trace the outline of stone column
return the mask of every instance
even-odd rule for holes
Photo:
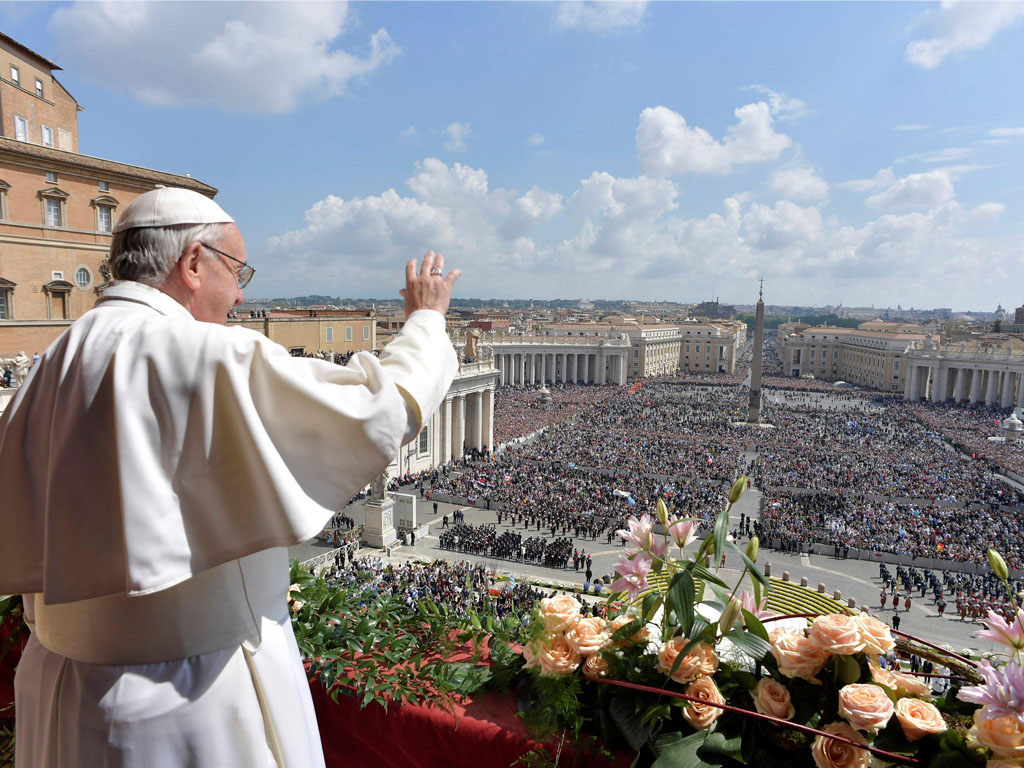
[[[964,400],[966,396],[966,377],[967,369],[962,368],[955,369],[956,375],[953,400],[958,403]]]
[[[532,353],[528,354],[527,366],[526,383],[530,385],[534,384],[536,380],[536,355]]]
[[[569,361],[571,368],[571,372],[570,383],[578,383],[578,360],[579,356],[577,352],[573,354],[569,355]]]
[[[539,381],[542,387],[545,385],[546,375],[546,360],[547,354],[542,352],[539,356]]]
[[[1015,408],[1020,408],[1024,407],[1024,375],[1018,375],[1018,385],[1016,403]]]
[[[985,403],[987,406],[992,407],[996,405],[998,401],[998,371],[988,370],[984,373],[986,373],[987,384],[986,388]]]
[[[504,383],[503,376],[504,378],[503,363],[503,355],[494,355],[494,362],[495,366],[498,371],[498,382],[499,386]]]
[[[494,421],[493,417],[494,405],[494,389],[488,387],[483,394],[483,439],[493,455],[495,449],[494,442]]]
[[[943,402],[947,399],[948,381],[948,369],[940,364],[935,370],[932,388],[931,397],[932,402]]]
[[[464,395],[460,395],[453,399],[454,410],[453,419],[453,459],[460,459],[464,454],[466,404]]]
[[[519,368],[519,383],[525,385],[527,382],[527,354],[522,351],[519,356],[520,357]]]
[[[972,404],[981,402],[982,398],[982,388],[983,370],[976,368],[971,371],[971,382],[969,400]]]
[[[483,423],[484,419],[483,398],[483,392],[475,392],[472,396],[471,404],[473,409],[473,413],[471,439],[471,447],[481,450],[483,446]]]
[[[905,375],[905,383],[904,396],[905,400],[916,401],[916,388],[918,383],[917,379],[919,367],[915,365],[910,365],[908,370]]]
[[[442,411],[443,419],[443,430],[442,435],[443,441],[441,455],[442,462],[449,462],[453,457],[453,402],[452,398],[445,398]]]
[[[1000,403],[1000,408],[1008,408],[1012,406],[1014,401],[1015,389],[1014,373],[1010,371],[1003,371],[1002,393]]]
[[[561,364],[559,370],[559,382],[563,384],[567,383],[567,372],[568,354],[564,352],[558,355]]]

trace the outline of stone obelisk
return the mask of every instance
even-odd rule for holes
[[[763,279],[759,292],[759,300],[756,306],[755,324],[749,393],[748,424],[760,424],[761,392],[762,361],[763,351],[764,319],[763,286]]]

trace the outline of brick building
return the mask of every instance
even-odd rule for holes
[[[94,305],[97,287],[103,282],[100,267],[109,250],[112,230],[119,211],[139,195],[160,185],[185,187],[213,197],[217,189],[190,178],[80,154],[77,117],[81,108],[53,75],[59,66],[0,32],[0,356],[9,357],[22,350],[30,355],[42,351],[73,321]]]

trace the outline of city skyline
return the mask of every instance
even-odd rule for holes
[[[593,299],[683,302],[714,298],[746,304],[758,277],[765,276],[774,304],[942,307],[978,311],[1018,307],[1024,275],[1024,106],[1006,100],[1024,61],[1024,3],[778,4],[255,4],[10,3],[0,6],[0,29],[64,67],[57,77],[86,108],[80,115],[81,152],[193,176],[220,189],[218,200],[237,218],[258,276],[246,293],[253,298],[319,293],[340,296],[396,295],[404,261],[433,246],[466,272],[456,295],[554,299],[567,292]]]

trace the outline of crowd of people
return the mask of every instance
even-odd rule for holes
[[[501,388],[494,404],[494,438],[497,445],[532,434],[548,426],[574,420],[593,406],[614,395],[616,387],[603,386],[556,384],[549,387],[551,399],[549,404],[541,404],[539,386],[509,385]]]
[[[542,536],[526,537],[512,529],[498,534],[495,524],[475,525],[459,522],[441,531],[439,539],[439,547],[446,550],[555,568],[566,569],[573,555],[573,540],[568,537],[556,537],[550,540]]]
[[[999,427],[1011,410],[981,405],[966,406],[949,403],[919,402],[908,406],[913,414],[924,424],[965,453],[1020,474],[1024,474],[1024,441],[1003,440],[994,442],[990,437],[1004,436]]]
[[[419,600],[426,598],[462,613],[471,610],[500,617],[512,615],[522,619],[529,616],[535,602],[546,595],[524,583],[496,582],[482,565],[465,562],[453,562],[437,560],[427,564],[417,563],[391,564],[380,558],[363,557],[331,568],[323,574],[332,583],[348,587],[361,586],[367,596],[382,594],[397,597],[410,607],[416,606]]]

